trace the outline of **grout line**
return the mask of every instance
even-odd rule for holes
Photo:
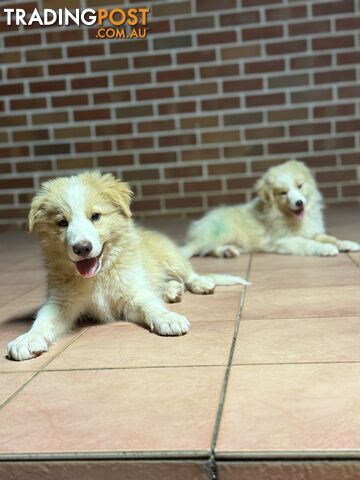
[[[360,267],[360,263],[358,263],[356,259],[352,257],[351,253],[347,252],[346,253],[347,256],[353,264],[357,267]]]
[[[0,404],[0,411],[27,386],[31,381],[41,373],[43,372],[46,367],[62,353],[79,338],[91,327],[87,327],[81,332],[70,342],[62,349],[55,355],[48,360],[48,361],[44,363],[42,367],[37,371],[25,382],[7,398],[4,402]]]
[[[217,478],[216,471],[216,464],[215,453],[216,445],[219,433],[221,420],[225,402],[226,395],[232,363],[241,318],[246,296],[247,286],[245,286],[241,297],[239,309],[235,322],[233,337],[223,382],[217,414],[213,431],[210,450],[210,466],[214,480]],[[245,277],[248,281],[251,268],[252,259],[252,255],[250,254]]]

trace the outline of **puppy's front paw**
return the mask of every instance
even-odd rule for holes
[[[160,318],[153,322],[150,329],[159,335],[168,336],[179,336],[189,332],[190,324],[187,318],[175,312],[165,312]]]
[[[43,352],[48,351],[48,344],[45,338],[40,334],[28,332],[18,337],[7,345],[7,355],[9,359],[20,361],[27,360],[38,356]]]
[[[213,250],[213,255],[217,257],[224,258],[232,258],[240,256],[240,250],[238,247],[231,245],[224,245],[219,247],[218,247]]]
[[[338,248],[335,245],[326,243],[325,244],[321,244],[316,250],[316,255],[325,256],[336,256],[339,252]]]
[[[197,294],[212,294],[214,291],[216,286],[215,282],[211,277],[199,275],[194,279],[187,283],[187,287],[192,293]]]
[[[340,251],[343,252],[353,252],[360,251],[360,244],[359,244],[356,242],[344,240],[342,241],[338,241],[337,245]]]

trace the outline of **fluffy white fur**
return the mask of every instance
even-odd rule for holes
[[[7,345],[8,357],[15,360],[27,360],[45,351],[61,335],[70,330],[80,316],[89,315],[103,322],[110,322],[121,319],[146,325],[152,331],[161,335],[183,335],[189,330],[189,322],[184,316],[168,310],[164,302],[178,302],[186,289],[196,294],[212,294],[216,285],[247,284],[243,278],[229,275],[198,275],[173,242],[164,235],[137,227],[131,219],[130,204],[131,191],[127,184],[119,181],[109,174],[101,176],[98,172],[47,181],[33,200],[29,216],[29,231],[36,230],[43,250],[48,276],[48,292],[46,304],[40,309],[30,330]]]
[[[336,255],[341,251],[360,251],[360,245],[355,242],[340,240],[325,233],[324,223],[322,211],[323,207],[322,198],[314,179],[305,164],[294,159],[278,166],[270,168],[256,184],[257,196],[250,202],[242,205],[218,208],[211,211],[190,226],[186,244],[182,251],[188,257],[195,255],[210,255],[220,257],[236,257],[242,252],[274,252],[282,254],[331,256]]]

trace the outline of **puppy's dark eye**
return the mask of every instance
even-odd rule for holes
[[[285,195],[288,193],[286,191],[282,191],[281,190],[280,195]]]
[[[91,221],[95,222],[99,220],[101,216],[101,214],[99,213],[93,213],[91,217]]]
[[[66,219],[63,219],[59,221],[58,224],[61,227],[67,227],[68,225],[68,223]]]
[[[302,188],[303,184],[299,184],[297,188],[300,189]]]

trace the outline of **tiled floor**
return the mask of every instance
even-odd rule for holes
[[[193,324],[190,334],[179,338],[159,337],[138,326],[122,323],[98,326],[84,326],[59,340],[47,353],[33,360],[19,363],[0,357],[0,478],[23,478],[24,471],[35,478],[47,471],[52,479],[78,478],[175,479],[266,480],[360,478],[360,367],[360,254],[342,254],[334,258],[306,258],[259,254],[243,255],[237,260],[195,259],[193,264],[202,272],[228,272],[248,275],[253,285],[245,289],[241,287],[218,288],[213,296],[185,295],[184,301],[169,308],[187,315]],[[28,329],[32,315],[44,298],[45,278],[36,241],[19,232],[0,236],[0,349],[4,353],[7,342]],[[359,210],[330,210],[329,229],[339,236],[360,241]],[[183,231],[177,222],[168,221],[159,225],[180,239]]]

